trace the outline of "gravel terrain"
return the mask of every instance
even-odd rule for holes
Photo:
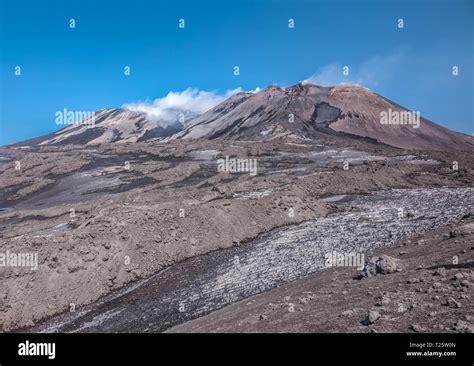
[[[243,299],[306,276],[325,267],[325,254],[335,251],[342,253],[354,252],[364,254],[407,238],[416,236],[451,221],[456,221],[469,213],[474,204],[473,188],[450,189],[429,189],[397,190],[356,197],[342,198],[341,208],[344,212],[339,212],[289,228],[277,229],[261,238],[237,247],[214,252],[182,262],[124,291],[119,291],[93,305],[83,308],[79,314],[68,313],[55,319],[51,319],[33,330],[37,331],[84,332],[160,332],[171,326],[206,314]],[[398,207],[404,207],[409,217],[398,218]],[[429,202],[438,202],[434,208]]]
[[[403,150],[345,136],[332,136],[318,140],[304,141],[287,138],[261,142],[206,140],[179,140],[162,143],[104,144],[86,148],[81,145],[10,147],[0,149],[2,160],[0,164],[0,246],[4,252],[37,254],[38,270],[21,267],[1,267],[0,272],[0,330],[9,331],[34,327],[56,315],[73,312],[80,315],[87,305],[94,306],[119,290],[128,290],[167,269],[171,273],[187,259],[196,258],[196,275],[209,279],[205,284],[195,283],[196,289],[186,287],[186,276],[182,270],[180,277],[171,277],[162,293],[173,293],[170,301],[156,293],[168,307],[184,302],[185,311],[152,316],[153,306],[144,312],[145,319],[130,325],[125,315],[136,311],[131,304],[125,305],[130,313],[124,313],[124,323],[106,328],[107,321],[84,327],[98,312],[71,325],[68,329],[125,331],[129,330],[158,331],[273,287],[302,277],[320,267],[321,254],[335,242],[319,243],[311,237],[325,234],[310,226],[293,226],[320,218],[323,229],[341,238],[349,233],[339,231],[339,216],[350,227],[357,227],[357,236],[347,237],[347,248],[360,247],[364,251],[429,229],[461,216],[459,209],[468,203],[465,190],[473,184],[473,167],[470,152],[434,152]],[[241,266],[249,269],[275,265],[282,257],[269,255],[266,262],[261,262],[265,247],[274,247],[292,260],[260,275],[256,272],[250,276],[248,288],[232,291],[219,299],[212,295],[214,289],[226,284],[228,267],[236,254],[224,250],[234,248],[242,251]],[[257,160],[258,174],[221,172],[217,168],[217,159],[228,157]],[[264,235],[278,235],[279,228],[291,237],[311,244],[308,252],[296,242],[276,238],[263,244]],[[376,192],[388,195],[390,204],[386,207],[375,202],[362,203],[366,196]],[[220,254],[207,265],[200,262],[202,255],[216,251]],[[386,221],[387,230],[369,231],[378,220]],[[198,300],[194,291],[209,291],[211,300]],[[404,200],[398,189],[423,193]],[[393,220],[401,207],[407,216],[404,220]],[[257,248],[253,255],[245,258],[249,246]],[[364,235],[371,235],[369,242],[360,241]],[[121,308],[118,304],[106,304],[112,309]],[[398,225],[405,222],[411,223],[400,230]],[[380,213],[371,212],[373,203]],[[453,161],[457,161],[458,169],[453,169]],[[231,256],[220,262],[219,256]],[[350,205],[361,208],[352,212]],[[432,203],[440,201],[439,209]],[[336,196],[346,196],[340,202]]]
[[[474,273],[474,217],[471,213],[459,222],[449,224],[410,239],[398,241],[387,247],[373,249],[368,257],[380,260],[381,256],[389,263],[397,263],[395,271],[388,271],[369,277],[362,277],[356,269],[347,267],[335,267],[322,270],[300,279],[236,303],[203,317],[175,326],[167,331],[176,333],[199,332],[235,332],[344,333],[349,332],[360,333],[423,333],[438,332],[474,333],[474,309],[472,305]]]

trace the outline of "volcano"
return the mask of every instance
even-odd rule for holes
[[[110,109],[105,109],[95,112],[87,119],[69,125],[53,133],[24,141],[11,146],[52,145],[64,145],[68,144],[83,145],[93,145],[116,142],[119,143],[149,141],[157,139],[161,139],[172,135],[182,130],[184,123],[181,123],[178,118],[174,121],[162,120],[151,118],[144,112],[137,111],[133,111],[123,108],[114,108]],[[190,119],[195,115],[182,113],[186,116],[185,120]]]
[[[316,138],[322,134],[338,136],[345,135],[362,137],[395,147],[407,149],[442,150],[471,150],[474,146],[474,139],[470,136],[447,129],[420,116],[417,124],[405,123],[384,123],[384,116],[405,115],[412,112],[389,100],[365,88],[349,85],[325,87],[301,83],[284,89],[277,86],[271,86],[255,94],[241,93],[234,96],[194,119],[187,128],[171,138],[193,139],[202,138],[208,139],[223,138],[239,140],[267,140],[287,136],[303,139]]]
[[[102,110],[94,113],[94,124],[84,123],[72,124],[54,133],[15,144],[16,146],[33,145],[94,145],[114,142],[119,143],[153,141],[166,141],[184,139],[221,139],[247,141],[266,141],[280,138],[302,140],[336,139],[340,137],[360,139],[404,149],[454,151],[471,151],[474,147],[473,137],[447,129],[422,117],[419,112],[411,111],[365,88],[352,85],[341,85],[333,87],[323,87],[306,83],[300,83],[286,88],[272,85],[256,93],[242,92],[234,95],[202,114],[198,115],[183,111],[174,113],[185,117],[174,121],[156,120],[143,112],[130,110],[123,108]],[[404,120],[405,115],[414,119]]]

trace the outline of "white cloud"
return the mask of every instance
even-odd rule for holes
[[[261,89],[262,88],[258,87],[253,90],[248,91],[248,93],[253,93],[253,94],[257,93],[261,91]]]
[[[322,86],[332,86],[342,84],[354,84],[370,88],[375,87],[385,80],[393,76],[396,70],[400,65],[403,58],[403,52],[399,51],[391,54],[381,56],[377,55],[357,65],[344,65],[340,63],[332,63],[319,68],[316,73],[311,76],[307,79],[302,83],[310,83]],[[344,75],[343,70],[344,66],[349,66],[349,75]]]
[[[164,126],[177,120],[180,113],[195,115],[201,114],[215,106],[236,93],[243,92],[241,87],[235,89],[229,90],[222,94],[211,91],[203,91],[193,88],[188,88],[180,92],[170,92],[164,97],[156,99],[151,102],[141,102],[126,104],[123,107],[130,110],[143,112],[147,113],[150,119],[161,121]],[[250,93],[257,92],[261,89],[257,88]]]

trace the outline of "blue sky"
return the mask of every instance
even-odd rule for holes
[[[306,79],[328,84],[344,81],[357,82],[434,121],[457,131],[473,134],[474,77],[472,69],[474,62],[474,1],[450,0],[375,1],[323,0],[304,1],[236,0],[223,1],[63,0],[0,0],[0,78],[0,146],[54,131],[59,128],[54,121],[56,110],[90,111],[164,97],[171,91],[179,92],[191,87],[220,94],[238,87],[249,90],[274,84],[289,86]],[[350,67],[350,75],[343,79],[339,70],[346,65]],[[187,21],[184,30],[177,27],[180,17]],[[127,78],[123,73],[124,66],[131,66],[131,75]],[[459,76],[454,77],[451,72],[454,65],[459,66]],[[399,17],[404,19],[404,29],[396,28]],[[288,18],[295,19],[295,29],[288,28]],[[22,76],[14,76],[15,66],[21,66]],[[240,76],[233,76],[234,65],[240,66]],[[69,28],[70,18],[76,19],[76,29]]]

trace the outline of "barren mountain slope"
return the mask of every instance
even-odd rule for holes
[[[411,149],[442,150],[471,150],[474,146],[472,137],[446,129],[421,117],[419,125],[390,125],[381,123],[381,112],[408,112],[404,108],[362,87],[352,86],[321,87],[310,84],[299,84],[285,89],[275,86],[271,86],[255,94],[239,96],[229,109],[227,101],[194,119],[186,129],[171,138],[205,138],[209,139],[220,138],[230,138],[240,140],[266,140],[284,136],[294,136],[302,139],[317,137],[322,133],[335,135],[340,132],[372,139],[396,147]]]
[[[184,126],[179,120],[172,122],[150,118],[146,113],[128,110],[121,108],[116,109],[104,109],[96,112],[89,117],[82,120],[78,123],[71,124],[53,133],[24,141],[11,145],[12,146],[53,145],[75,144],[78,145],[95,145],[104,143],[115,142],[121,143],[130,142],[136,142],[164,138],[180,131]],[[188,120],[195,116],[194,115],[187,114],[184,119]]]
[[[389,247],[376,250],[371,254],[375,256],[387,255],[399,262],[399,270],[393,273],[381,274],[368,278],[360,277],[357,268],[343,267],[328,268],[303,278],[241,301],[207,315],[171,328],[168,332],[177,333],[208,333],[253,332],[276,333],[285,332],[310,333],[315,332],[332,333],[336,332],[373,333],[453,332],[474,333],[474,314],[472,306],[474,271],[474,248],[468,244],[474,240],[474,223],[472,214],[457,223],[448,225],[407,240],[400,241]],[[452,265],[452,257],[459,257],[459,265]],[[372,314],[372,321],[367,321],[368,313]]]
[[[123,109],[105,109],[94,113],[91,118],[86,118],[79,123],[72,124],[54,133],[25,141],[11,146],[51,145],[60,144],[81,144],[94,145],[112,142],[168,141],[176,139],[228,139],[246,141],[259,141],[290,137],[297,140],[348,137],[381,143],[401,148],[424,150],[474,150],[474,137],[452,131],[427,120],[419,115],[416,124],[381,124],[382,113],[398,114],[397,118],[408,118],[409,111],[395,103],[362,87],[345,85],[332,87],[322,87],[311,84],[300,84],[286,88],[271,86],[257,93],[238,93],[199,116],[189,112],[173,111],[175,115],[184,117],[184,122],[179,119],[172,121],[154,118],[145,113]]]

